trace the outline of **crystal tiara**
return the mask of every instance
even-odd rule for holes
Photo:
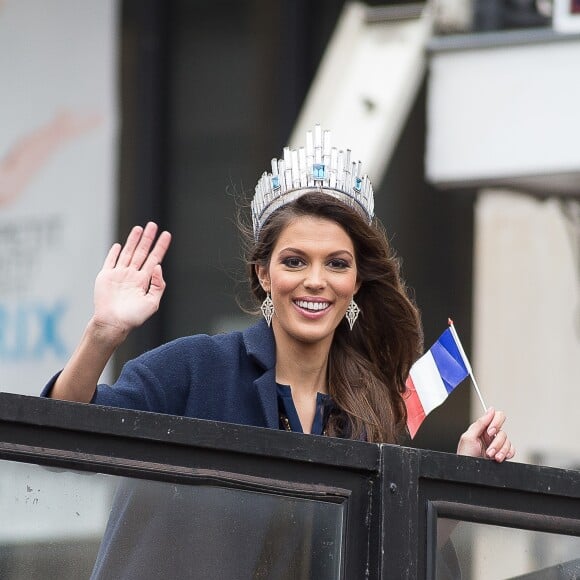
[[[367,175],[361,176],[361,162],[350,162],[351,150],[343,151],[331,146],[331,136],[328,130],[322,131],[320,125],[315,125],[314,132],[306,131],[306,146],[295,150],[285,147],[283,151],[283,159],[272,159],[272,173],[264,172],[256,185],[254,198],[251,203],[254,236],[256,241],[264,224],[277,209],[295,200],[312,189],[317,189],[345,203],[355,209],[370,223],[374,214],[374,199],[372,185]]]

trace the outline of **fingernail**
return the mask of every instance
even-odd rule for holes
[[[487,454],[489,457],[493,457],[496,451],[495,448],[492,447],[487,450]]]
[[[503,461],[504,457],[503,452],[502,454],[501,452],[496,455],[496,459],[499,461]]]
[[[495,427],[490,427],[488,430],[488,434],[491,438],[492,437],[496,434],[497,430]]]

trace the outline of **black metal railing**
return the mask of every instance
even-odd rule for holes
[[[163,415],[0,393],[0,577],[12,580],[42,578],[289,578],[344,579],[381,578],[478,578],[481,564],[477,559],[496,533],[517,534],[513,544],[524,542],[536,559],[515,572],[508,566],[493,577],[573,578],[580,560],[580,472],[517,463],[501,464],[432,451],[306,435]]]

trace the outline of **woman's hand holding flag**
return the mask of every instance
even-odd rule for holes
[[[515,454],[515,449],[513,445],[502,428],[506,418],[505,414],[501,411],[497,411],[491,406],[487,412],[475,421],[460,438],[457,450],[457,454],[475,457],[483,457],[494,460],[500,463],[513,458]]]
[[[484,414],[471,425],[460,438],[457,451],[458,454],[491,459],[500,462],[514,457],[515,449],[502,428],[506,419],[505,413],[486,406],[476,381],[469,361],[451,319],[449,319],[449,327],[438,339],[435,343],[412,367],[406,384],[407,388],[404,398],[407,409],[407,426],[412,439],[427,415],[436,407],[443,403],[449,394],[469,375],[484,410]]]

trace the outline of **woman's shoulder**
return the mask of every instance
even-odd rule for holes
[[[139,356],[136,360],[143,361],[154,358],[172,358],[177,357],[181,359],[183,357],[189,358],[198,356],[204,358],[216,354],[231,353],[243,343],[243,333],[239,331],[231,331],[212,335],[208,334],[198,334],[180,337],[165,343]]]
[[[269,368],[275,361],[275,349],[269,328],[259,323],[245,329],[215,334],[197,334],[176,338],[142,354],[132,361],[133,365],[144,366],[152,370],[173,368],[177,372],[178,368],[184,371],[189,367],[189,372],[198,372],[204,369],[219,368],[223,369],[244,366],[257,362],[260,367]]]
[[[256,358],[261,362],[265,359],[270,359],[274,348],[271,330],[261,321],[241,331],[238,330],[213,334],[198,334],[180,337],[165,343],[137,357],[136,361],[144,363],[155,361],[162,361],[169,363],[173,360],[184,360],[205,362],[212,358],[217,357],[224,362],[229,359],[245,356]]]

